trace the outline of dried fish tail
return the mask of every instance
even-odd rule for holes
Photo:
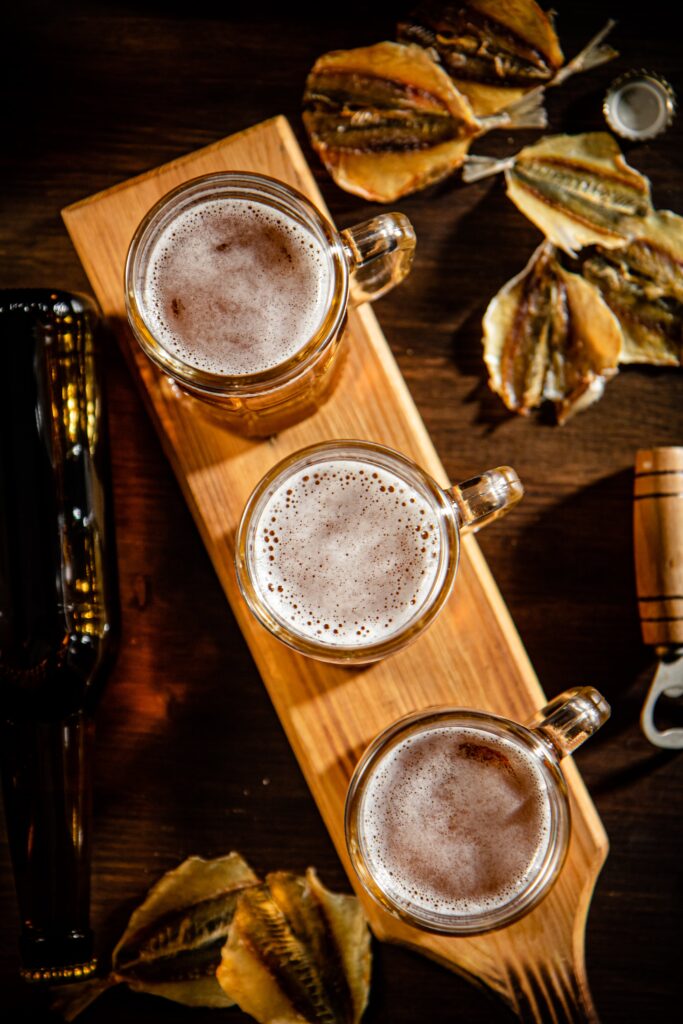
[[[498,128],[515,129],[540,128],[547,128],[548,121],[547,112],[543,103],[544,97],[543,89],[534,89],[526,93],[520,98],[509,104],[501,112],[478,118],[482,129],[479,135]]]
[[[506,171],[514,165],[515,156],[502,159],[468,154],[465,158],[462,170],[462,178],[464,182],[471,183]]]
[[[619,56],[618,51],[609,45],[602,43],[617,23],[614,19],[609,19],[603,27],[586,45],[575,57],[557,71],[553,78],[548,83],[548,87],[561,85],[572,75],[586,71],[603,64]]]

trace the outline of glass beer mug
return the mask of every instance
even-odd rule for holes
[[[220,419],[233,429],[251,436],[267,436],[310,415],[326,400],[335,385],[348,304],[377,298],[407,276],[414,255],[415,235],[409,220],[400,213],[386,213],[339,233],[302,194],[274,178],[232,171],[193,179],[168,193],[148,212],[136,231],[129,250],[125,274],[126,303],[130,325],[144,352],[182,391],[220,408]]]
[[[559,763],[606,722],[611,708],[597,690],[582,686],[562,693],[524,726],[497,715],[461,708],[433,708],[406,716],[389,727],[371,743],[355,769],[348,791],[345,814],[345,834],[351,862],[365,890],[388,912],[419,929],[453,935],[476,934],[508,925],[535,907],[557,879],[568,850],[570,815],[566,784]]]
[[[243,514],[236,538],[236,572],[241,591],[255,617],[279,639],[301,653],[333,663],[369,663],[396,652],[414,640],[431,624],[452,591],[458,565],[461,534],[499,518],[519,501],[524,491],[516,472],[503,466],[444,490],[408,457],[371,441],[341,440],[314,445],[299,451],[277,464],[254,489]]]

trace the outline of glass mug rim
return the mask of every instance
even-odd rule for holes
[[[305,374],[321,353],[335,338],[343,325],[349,296],[349,268],[341,235],[302,192],[273,177],[245,171],[221,171],[198,176],[183,182],[166,193],[149,209],[136,228],[128,250],[124,274],[124,292],[129,323],[144,353],[161,369],[182,386],[214,398],[246,397],[288,384]],[[270,368],[252,373],[236,374],[218,374],[195,367],[173,356],[156,338],[145,319],[141,287],[150,250],[165,228],[178,213],[198,203],[220,197],[244,199],[263,203],[293,219],[316,237],[327,257],[330,274],[330,289],[325,315],[317,330],[292,356]]]
[[[378,734],[364,751],[353,772],[347,792],[344,813],[344,826],[347,849],[352,866],[365,892],[391,915],[420,930],[443,935],[476,935],[505,927],[529,913],[547,894],[557,881],[568,852],[571,823],[571,814],[566,781],[560,766],[560,757],[549,743],[531,728],[496,713],[458,706],[434,706],[405,715],[393,722]],[[459,915],[405,907],[388,895],[375,880],[364,856],[360,822],[363,796],[369,780],[384,757],[412,733],[418,733],[440,725],[451,724],[490,735],[502,736],[535,758],[542,771],[550,817],[547,846],[541,862],[532,879],[506,903],[493,908]]]
[[[457,505],[445,489],[440,487],[429,474],[410,458],[387,446],[367,440],[355,439],[336,439],[310,445],[292,453],[273,466],[254,488],[245,506],[236,534],[235,563],[238,585],[247,605],[259,622],[281,641],[300,653],[332,663],[370,663],[403,648],[417,639],[438,614],[452,591],[458,567],[460,551],[460,526]],[[412,486],[417,485],[420,495],[429,502],[432,512],[437,516],[440,534],[439,566],[430,590],[418,612],[388,637],[377,641],[353,644],[325,644],[295,633],[291,625],[275,615],[261,597],[255,581],[250,554],[251,542],[263,508],[278,485],[294,472],[310,463],[324,461],[326,455],[371,462],[376,461],[379,466],[394,472]]]

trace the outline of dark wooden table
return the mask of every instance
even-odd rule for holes
[[[375,306],[379,319],[447,470],[457,479],[501,461],[514,464],[527,486],[527,498],[515,513],[482,536],[481,543],[548,696],[581,682],[598,686],[613,704],[613,720],[576,758],[610,836],[612,850],[595,892],[587,935],[587,959],[594,996],[604,1023],[672,1021],[680,991],[680,956],[683,757],[654,750],[639,733],[638,715],[655,663],[641,643],[634,598],[631,531],[632,466],[637,447],[683,443],[683,380],[678,370],[626,368],[597,405],[561,429],[541,417],[513,418],[487,388],[480,344],[482,314],[489,299],[527,260],[540,235],[509,202],[499,179],[464,188],[457,178],[396,205],[414,221],[420,243],[410,281]],[[92,917],[105,960],[135,904],[158,875],[192,853],[212,856],[238,848],[259,871],[315,865],[330,888],[348,889],[347,880],[262,685],[124,363],[112,342],[106,352],[123,620],[123,646],[99,713]],[[3,32],[5,81],[0,236],[1,286],[55,286],[88,291],[88,284],[59,218],[60,207],[279,112],[288,116],[307,153],[333,215],[341,226],[369,216],[376,208],[337,189],[308,148],[298,115],[305,74],[319,53],[391,38],[393,16],[359,3],[325,4],[317,15],[282,6],[193,3],[24,3],[14,5]],[[681,47],[664,3],[648,3],[632,13],[604,0],[559,1],[558,29],[566,53],[572,56],[612,13],[623,18],[612,36],[621,58],[550,93],[548,103],[553,131],[602,129],[601,102],[607,82],[625,68],[647,66],[675,81]],[[501,1022],[511,1019],[506,1009],[459,978],[409,952],[377,945],[368,1022]],[[3,842],[0,863],[0,1005],[16,1020],[39,1020],[39,1000],[17,981],[17,922],[8,850]],[[239,1011],[191,1011],[118,988],[84,1013],[82,1023],[247,1020]],[[681,115],[668,134],[649,143],[624,147],[630,162],[651,178],[655,205],[682,213]],[[477,152],[510,153],[536,136],[497,134],[479,140]]]

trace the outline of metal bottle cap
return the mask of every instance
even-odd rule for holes
[[[610,128],[619,136],[633,140],[643,140],[652,138],[667,130],[676,112],[676,95],[671,85],[656,73],[642,69],[627,72],[613,81],[607,91],[603,104],[603,114]]]

